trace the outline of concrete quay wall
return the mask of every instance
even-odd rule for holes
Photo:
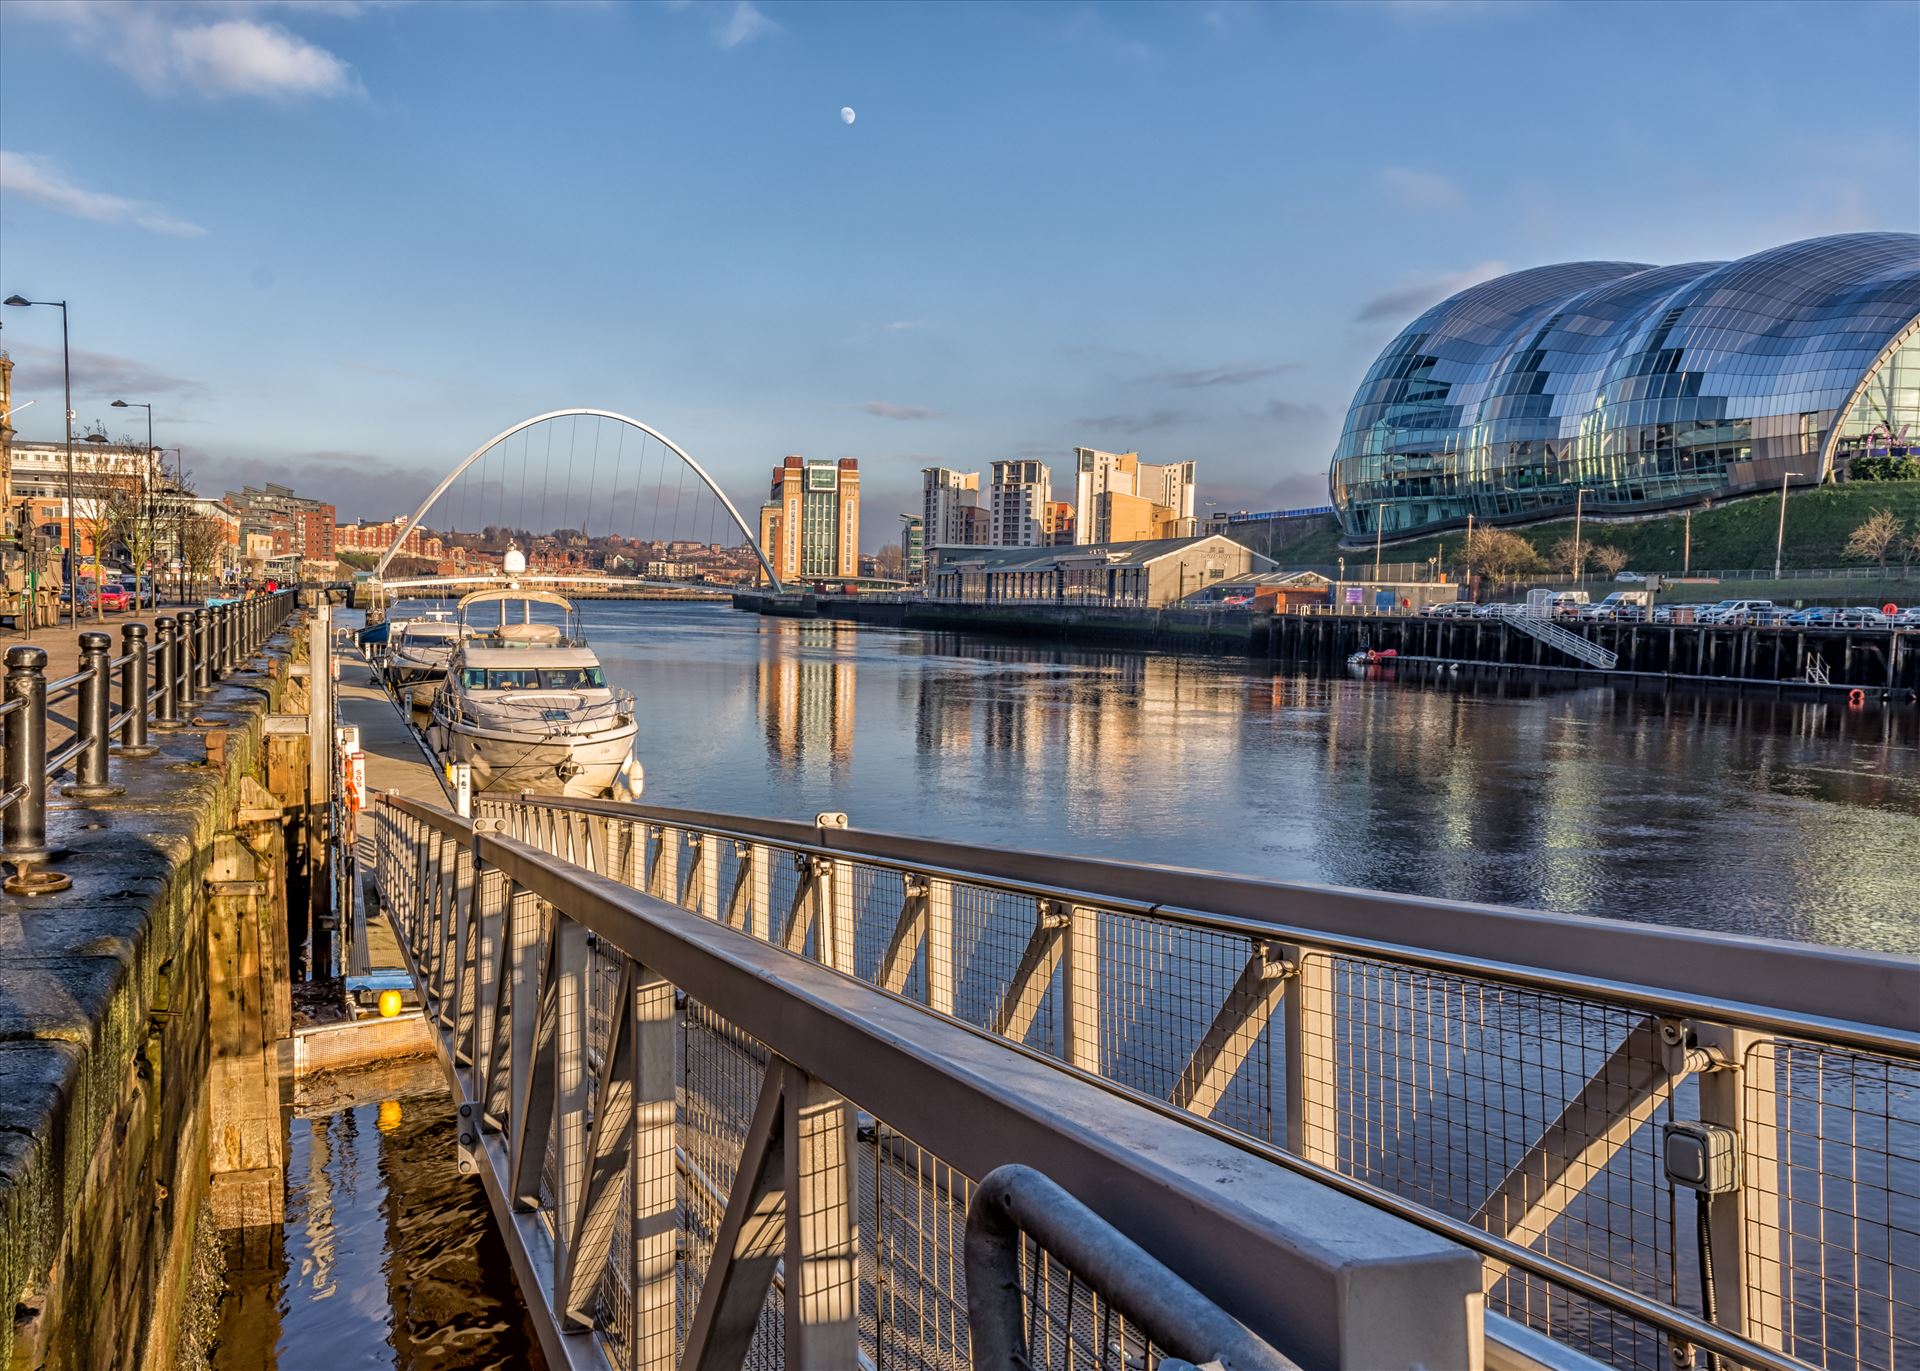
[[[46,865],[73,878],[70,890],[40,898],[0,895],[0,1282],[14,1318],[0,1322],[0,1367],[88,1368],[172,1366],[200,1225],[261,1226],[281,1218],[280,1108],[268,1048],[286,1032],[286,866],[282,808],[260,781],[276,769],[284,786],[298,771],[285,745],[306,740],[268,736],[268,716],[302,690],[282,652],[258,670],[235,672],[192,712],[192,727],[152,735],[156,756],[113,759],[111,776],[127,793],[106,800],[69,800],[50,790],[49,841],[68,850]]]

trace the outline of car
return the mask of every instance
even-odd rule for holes
[[[1423,611],[1428,617],[1474,617],[1479,607],[1468,601],[1456,600],[1429,604]]]
[[[1479,619],[1487,619],[1498,618],[1513,610],[1515,606],[1506,603],[1496,602],[1489,602],[1475,607],[1472,612],[1472,617]]]
[[[1614,580],[1618,583],[1644,583],[1647,578],[1644,574],[1629,570],[1623,570],[1615,575]]]
[[[1902,628],[1913,628],[1920,627],[1920,607],[1913,607],[1902,611],[1895,616],[1893,621],[1896,626]]]
[[[1838,610],[1831,622],[1834,627],[1871,629],[1892,627],[1893,618],[1874,606],[1856,606]]]
[[[1724,600],[1703,609],[1696,616],[1696,623],[1730,626],[1741,626],[1752,622],[1769,623],[1772,615],[1779,611],[1779,606],[1770,600],[1737,598]]]
[[[1815,627],[1828,625],[1840,611],[1830,606],[1812,606],[1786,615],[1786,622],[1789,626],[1802,627]]]
[[[110,581],[104,584],[97,594],[103,611],[124,612],[129,608],[132,602],[132,596],[120,582]]]

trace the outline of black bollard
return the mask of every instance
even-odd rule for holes
[[[160,731],[172,731],[181,727],[178,678],[179,652],[175,639],[176,621],[172,616],[161,616],[156,619],[156,646],[155,663],[159,696],[156,705],[153,729]]]
[[[212,694],[213,685],[210,624],[209,620],[210,610],[203,608],[193,610],[193,628],[194,638],[192,651],[195,677],[194,692],[197,698]]]
[[[121,705],[125,717],[122,725],[120,753],[126,757],[144,757],[153,755],[158,749],[148,742],[148,703],[149,685],[147,625],[135,622],[124,624],[121,630],[123,661],[121,683]]]
[[[46,842],[46,650],[31,646],[17,646],[7,651],[3,699],[11,708],[4,718],[4,781],[8,793],[18,792],[18,798],[5,810],[0,837],[0,858],[25,865],[52,856]]]
[[[108,778],[108,757],[111,716],[111,636],[103,632],[89,631],[79,635],[81,667],[85,674],[78,687],[77,735],[85,744],[74,759],[74,781],[62,790],[68,796],[93,798],[122,794],[125,788],[111,783]]]

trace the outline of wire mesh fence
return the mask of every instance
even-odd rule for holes
[[[1118,901],[742,833],[596,815],[600,849],[619,858],[605,868],[649,892],[1123,1088],[1536,1255],[1525,1270],[1499,1261],[1488,1246],[1488,1307],[1618,1367],[1665,1371],[1687,1354],[1683,1329],[1592,1294],[1576,1273],[1690,1316],[1714,1307],[1719,1324],[1819,1368],[1893,1368],[1920,1360],[1920,1065],[1910,1059],[1744,1031],[1736,1054],[1714,1051],[1714,1028],[1641,1003],[1331,946],[1297,945],[1221,919]],[[875,1152],[873,1308],[864,1334],[870,1356],[887,1350],[903,1364],[948,1365],[960,1343],[940,1244],[926,1247],[925,1225],[950,1223],[952,1178],[928,1180],[930,1161],[916,1158],[911,1184],[880,1164],[912,1150],[897,1138]],[[1738,1136],[1744,1174],[1738,1191],[1700,1201],[1670,1177],[1663,1149],[1668,1124],[1698,1122]],[[557,806],[525,801],[488,808],[515,837],[581,861],[580,831]],[[1074,1365],[1100,1365],[1110,1339],[1072,1340]]]

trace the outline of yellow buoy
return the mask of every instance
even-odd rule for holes
[[[378,1008],[380,1016],[384,1018],[392,1018],[398,1015],[402,1007],[402,996],[398,990],[389,989],[381,992],[378,1001]]]
[[[402,1109],[398,1100],[384,1100],[379,1104],[377,1118],[377,1129],[382,1132],[390,1132],[397,1128],[402,1121]]]

